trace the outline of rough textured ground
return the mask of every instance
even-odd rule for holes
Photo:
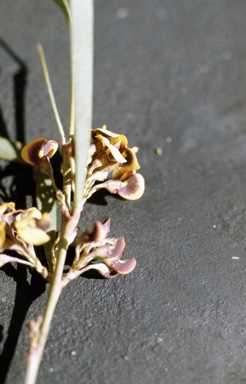
[[[127,243],[125,257],[137,256],[138,264],[133,274],[110,281],[80,278],[66,289],[58,306],[43,361],[38,384],[73,384],[77,383],[110,384],[241,384],[246,382],[246,217],[245,213],[246,203],[246,3],[241,0],[151,0],[111,0],[103,1],[95,0],[95,56],[94,127],[107,123],[109,129],[127,134],[130,146],[138,145],[141,171],[146,180],[146,194],[138,202],[125,202],[107,195],[103,204],[88,204],[82,225],[88,226],[97,218],[102,220],[110,216],[114,236],[124,235]],[[39,41],[43,44],[59,109],[66,125],[68,118],[69,78],[68,34],[65,20],[54,3],[47,0],[0,0],[1,45],[0,50],[1,134],[27,141],[39,136],[58,138],[35,45]],[[0,378],[4,384],[18,384],[23,381],[28,335],[26,324],[29,319],[42,312],[47,293],[41,282],[21,268],[8,267],[0,270]],[[6,167],[2,164],[1,189],[5,188],[7,196],[18,196],[18,201],[24,201],[33,192],[29,174],[24,168]],[[162,148],[161,156],[154,151]]]

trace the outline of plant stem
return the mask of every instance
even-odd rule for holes
[[[47,88],[51,103],[53,111],[58,128],[61,137],[62,143],[63,145],[65,142],[65,134],[63,128],[58,111],[55,100],[51,84],[47,67],[44,53],[41,44],[37,44],[37,48],[42,66],[46,83]]]
[[[62,280],[65,261],[68,247],[71,241],[70,240],[72,234],[77,224],[77,220],[72,218],[68,218],[63,214],[60,239],[57,251],[57,261],[54,272],[47,301],[46,308],[41,326],[37,336],[32,338],[27,360],[27,369],[24,384],[35,384],[43,354],[54,312],[58,301],[62,291]]]
[[[82,207],[82,197],[84,188],[87,169],[88,152],[91,138],[92,108],[93,74],[93,0],[82,1],[80,0],[71,0],[71,5],[72,23],[69,7],[66,0],[55,0],[58,4],[68,16],[71,30],[71,95],[69,136],[74,140],[75,160],[75,178],[74,205],[71,214],[71,163],[70,158],[72,155],[69,150],[70,141],[66,143],[64,132],[56,106],[43,52],[42,47],[38,44],[38,49],[52,106],[62,140],[63,164],[63,192],[65,199],[67,210],[62,213],[62,220],[59,239],[55,253],[56,255],[56,262],[52,279],[45,312],[40,328],[38,321],[35,322],[37,329],[31,331],[31,342],[27,360],[27,369],[24,384],[35,384],[52,320],[55,309],[63,288],[63,272],[68,248],[74,239],[76,229]]]

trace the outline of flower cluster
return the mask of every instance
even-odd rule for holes
[[[144,194],[145,184],[143,176],[136,171],[140,168],[136,155],[138,147],[129,148],[126,136],[109,131],[104,125],[103,127],[92,130],[91,139],[91,144],[88,157],[87,174],[82,201],[82,206],[93,193],[102,188],[129,200],[139,199]],[[30,208],[26,210],[15,210],[14,202],[0,205],[0,266],[10,261],[18,261],[34,268],[47,278],[48,274],[47,269],[42,266],[35,253],[34,246],[44,244],[50,239],[46,232],[50,224],[50,219],[47,213],[41,213],[37,208]],[[135,268],[136,262],[135,257],[122,261],[121,256],[125,246],[124,237],[116,238],[107,237],[110,227],[110,221],[103,222],[95,221],[93,232],[87,231],[75,239],[75,258],[69,271],[64,275],[63,280],[64,285],[70,280],[89,270],[94,269],[107,279],[120,274],[127,274]],[[52,181],[58,201],[68,221],[70,218],[63,192],[57,189],[54,178],[52,165],[50,159],[58,149],[57,141],[38,138],[24,146],[21,153],[23,160],[49,176]],[[70,172],[72,189],[75,173],[75,167],[73,155],[73,142],[69,142],[67,146],[68,161],[71,167]],[[23,258],[17,258],[4,254],[4,250],[14,250]]]
[[[83,197],[82,198],[82,205],[87,199],[91,197],[93,193],[102,188],[106,189],[111,193],[116,194],[128,200],[134,200],[138,199],[143,195],[145,187],[145,182],[143,176],[136,172],[140,167],[136,155],[138,147],[128,148],[126,136],[114,133],[106,129],[106,125],[102,128],[92,129],[91,143],[87,167],[87,174]],[[22,158],[29,164],[37,168],[42,172],[48,174],[55,186],[52,168],[50,163],[50,159],[58,149],[58,143],[53,140],[48,140],[44,138],[39,138],[32,141],[25,146],[22,151]],[[74,160],[71,156],[71,176],[74,177]]]
[[[134,147],[131,149],[127,147],[127,140],[126,136],[114,133],[106,129],[106,125],[102,127],[92,130],[92,141],[90,149],[89,156],[87,176],[83,199],[85,201],[95,192],[99,189],[105,188],[110,192],[129,200],[134,200],[138,199],[143,195],[145,187],[144,177],[136,172],[140,167],[136,155],[138,148]]]
[[[135,267],[136,263],[136,259],[132,258],[125,260],[120,259],[125,247],[125,242],[124,237],[116,238],[112,238],[106,237],[110,230],[110,221],[108,218],[103,224],[99,221],[95,221],[93,230],[91,231],[87,230],[77,237],[75,248],[75,258],[72,266],[64,278],[64,285],[73,279],[85,272],[93,269],[98,271],[104,278],[111,278],[116,276],[119,274],[129,274]]]
[[[8,203],[4,203],[0,205],[0,267],[9,262],[18,262],[34,268],[46,278],[48,274],[47,269],[43,267],[36,255],[34,248],[36,246],[45,244],[50,238],[46,232],[50,225],[50,219],[47,213],[41,213],[37,208],[31,208],[24,210],[16,210],[13,201]],[[10,255],[3,253],[6,251],[15,251],[24,258],[8,256]]]

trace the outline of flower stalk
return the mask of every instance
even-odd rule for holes
[[[27,363],[26,374],[24,384],[35,384],[38,374],[39,369],[41,362],[43,353],[48,336],[51,324],[56,307],[62,291],[62,279],[64,267],[67,251],[69,244],[69,238],[71,234],[66,232],[68,232],[67,225],[67,221],[65,215],[63,215],[62,220],[60,239],[57,248],[57,255],[55,268],[53,276],[51,283],[45,312],[41,322],[40,328],[36,331],[34,337],[31,332],[31,341],[29,350],[27,358]]]
[[[67,143],[57,109],[46,65],[44,54],[41,46],[37,45],[42,65],[51,102],[62,141],[63,163],[63,190],[64,202],[62,216],[62,220],[58,243],[55,252],[55,265],[46,308],[42,322],[39,330],[31,341],[27,362],[27,369],[26,373],[25,384],[35,384],[44,349],[55,309],[62,290],[62,280],[64,267],[68,248],[74,238],[82,207],[81,201],[86,177],[87,156],[90,143],[92,120],[92,99],[93,77],[93,0],[84,1],[78,0],[71,0],[70,5],[70,10],[67,1],[60,1],[59,5],[63,7],[68,16],[71,36],[71,92],[70,111],[69,140]],[[71,181],[74,175],[74,196],[73,207],[71,207]],[[72,176],[71,164],[75,164],[76,168]],[[72,145],[74,145],[75,159],[73,160]]]

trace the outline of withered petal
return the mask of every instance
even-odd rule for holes
[[[5,221],[1,221],[0,224],[0,248],[2,248],[5,242],[6,237],[5,226],[6,228],[6,223]]]
[[[58,143],[54,140],[48,140],[45,145],[43,145],[39,153],[39,157],[42,158],[44,156],[46,156],[50,158],[55,154],[58,148]]]
[[[123,153],[124,158],[125,157],[126,161],[127,162],[122,165],[125,169],[133,170],[137,170],[140,169],[140,165],[139,164],[136,156],[134,151],[133,150],[129,148],[125,148],[124,152]]]
[[[15,203],[13,202],[6,202],[8,203],[4,203],[0,205],[0,215],[4,214],[8,208],[12,211],[12,209],[13,211],[15,207]]]
[[[145,183],[144,179],[142,175],[137,173],[133,173],[130,177],[124,184],[122,183],[123,186],[118,189],[118,194],[123,198],[129,200],[136,200],[140,198],[143,194],[145,189]]]
[[[94,223],[94,228],[89,237],[91,242],[98,242],[104,239],[106,235],[105,227],[104,226],[100,221],[96,220]]]
[[[110,223],[110,218],[108,218],[102,223],[105,229],[106,234],[108,234],[110,231],[110,225],[111,221]]]
[[[110,140],[102,135],[99,135],[99,134],[95,137],[103,143],[103,145],[107,147],[111,153],[111,154],[116,161],[120,163],[125,163],[127,160],[123,157],[121,153],[117,147],[110,143]]]
[[[113,270],[120,274],[127,274],[131,272],[135,268],[136,264],[136,260],[135,258],[131,258],[127,260],[118,260],[114,261],[111,267]]]
[[[42,147],[47,143],[47,139],[43,138],[38,138],[26,144],[23,148],[21,152],[21,155],[24,161],[29,164],[35,166],[39,166],[41,162],[41,157],[40,159],[39,153]]]
[[[124,237],[121,237],[117,239],[116,244],[114,248],[110,250],[110,252],[108,256],[110,258],[120,258],[121,255],[125,247],[125,241]]]
[[[109,231],[110,229],[110,220],[108,219],[103,223],[102,223],[98,220],[94,222],[94,225],[93,230],[85,230],[81,235],[77,237],[76,242],[78,244],[80,244],[92,242],[98,242],[104,239]]]
[[[108,276],[110,273],[110,268],[108,266],[101,262],[97,263],[91,264],[84,268],[84,271],[87,271],[92,269],[96,270],[104,277],[108,277]]]

